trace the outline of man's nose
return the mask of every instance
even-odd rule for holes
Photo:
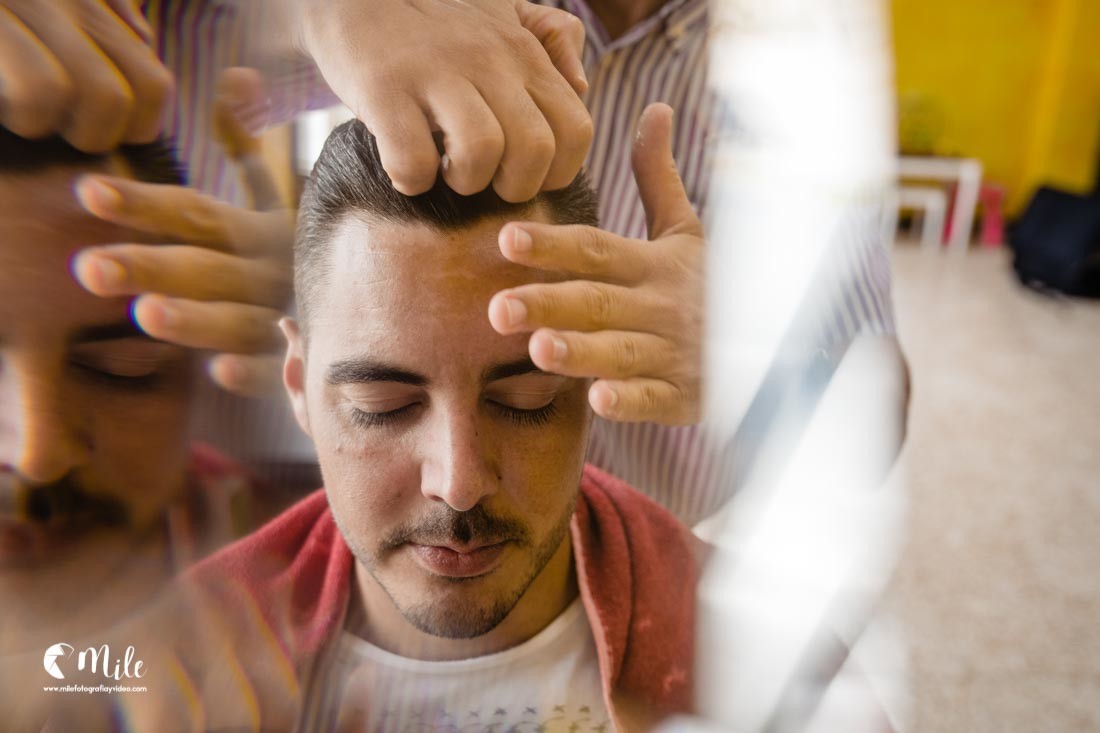
[[[500,481],[499,460],[486,435],[479,429],[477,415],[463,414],[440,417],[437,429],[433,430],[422,469],[422,493],[429,498],[443,501],[455,511],[468,511],[485,498],[496,492]]]
[[[90,437],[78,418],[79,405],[66,398],[61,380],[38,375],[27,379],[7,380],[0,397],[4,425],[0,441],[0,462],[9,465],[27,481],[35,483],[53,483],[89,459],[91,452]]]

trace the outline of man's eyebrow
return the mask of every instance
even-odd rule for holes
[[[87,326],[76,329],[71,335],[70,340],[77,343],[84,343],[106,341],[133,338],[138,338],[153,341],[152,337],[145,333],[130,320],[113,323]]]
[[[489,368],[483,373],[482,378],[483,383],[488,383],[514,376],[532,373],[549,374],[536,366],[528,356],[514,361],[495,365]]]
[[[376,382],[393,382],[422,387],[428,385],[428,379],[423,375],[403,369],[369,360],[357,359],[350,359],[336,362],[329,366],[326,376],[326,382],[331,385],[354,384]]]

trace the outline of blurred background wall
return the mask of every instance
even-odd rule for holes
[[[1093,188],[1100,150],[1100,3],[1096,0],[892,0],[899,116],[899,142],[904,153],[976,157],[985,164],[986,180],[1006,186],[1008,215],[1018,214],[1038,185],[1045,183],[1083,193]]]

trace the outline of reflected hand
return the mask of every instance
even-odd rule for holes
[[[500,334],[533,332],[529,346],[531,358],[541,369],[570,376],[596,378],[588,393],[591,406],[598,415],[616,421],[650,421],[673,425],[692,424],[700,419],[701,341],[703,298],[703,228],[692,208],[679,177],[670,151],[672,110],[664,104],[652,104],[643,112],[633,150],[633,169],[647,217],[650,242],[628,239],[591,227],[524,222],[507,224],[500,233],[499,245],[505,257],[521,265],[576,275],[579,279],[556,283],[527,285],[496,293],[489,306],[489,320]]]
[[[185,187],[148,183],[91,174],[80,179],[76,189],[82,205],[95,216],[145,234],[150,242],[184,242],[188,244],[122,244],[93,247],[82,251],[75,260],[74,273],[85,289],[104,297],[137,295],[132,312],[138,327],[155,338],[185,346],[221,352],[209,365],[212,378],[227,390],[248,394],[267,394],[277,386],[269,384],[273,355],[282,340],[275,326],[290,295],[290,257],[293,235],[293,216],[289,211],[257,212],[233,207]]]
[[[172,89],[172,78],[149,45],[153,35],[135,0],[0,0],[0,124],[20,136],[36,138],[58,133],[77,149],[95,153],[111,150],[120,143],[149,143],[159,135],[164,104]]]
[[[77,184],[78,199],[91,214],[142,234],[148,243],[99,246],[83,250],[74,261],[74,274],[85,288],[101,297],[138,296],[131,311],[138,327],[155,338],[185,346],[218,352],[208,365],[211,378],[228,391],[249,396],[268,396],[280,391],[281,337],[276,325],[291,296],[291,260],[295,214],[280,201],[269,172],[259,157],[259,143],[233,117],[232,110],[246,107],[263,92],[258,73],[247,69],[230,69],[223,75],[215,108],[216,129],[221,142],[242,171],[247,190],[262,212],[237,208],[186,187],[145,183],[99,175],[84,176]]]

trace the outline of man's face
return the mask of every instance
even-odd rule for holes
[[[0,377],[0,573],[29,570],[80,555],[82,542],[103,530],[133,532],[151,526],[183,484],[190,358],[182,349],[153,341],[135,330],[129,317],[127,299],[102,299],[84,291],[71,276],[68,263],[74,251],[85,245],[125,241],[125,233],[80,213],[72,194],[72,180],[82,171],[58,168],[29,175],[0,175]]]
[[[490,631],[506,616],[564,540],[577,495],[589,420],[585,382],[540,372],[529,362],[526,335],[500,336],[488,324],[487,307],[494,292],[535,280],[535,272],[505,261],[496,245],[501,220],[491,220],[462,231],[442,233],[417,225],[398,225],[348,217],[336,232],[323,285],[314,292],[304,334],[288,323],[289,350],[285,376],[298,419],[313,438],[335,520],[360,565],[416,628],[439,637],[470,638]]]

